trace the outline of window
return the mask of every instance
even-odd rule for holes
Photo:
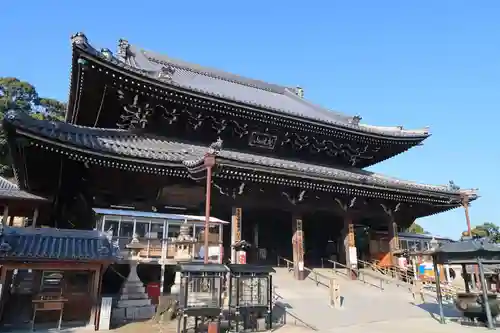
[[[150,224],[150,220],[148,219],[137,218],[135,221],[135,232],[139,238],[143,238],[148,236]]]
[[[59,271],[43,271],[42,276],[40,290],[40,292],[53,293],[62,293],[62,287],[63,273]]]
[[[180,232],[180,224],[168,224],[168,238],[176,238],[179,236]]]
[[[112,235],[115,237],[118,236],[119,229],[120,225],[120,221],[119,223],[120,218],[116,216],[104,216],[103,219],[104,224],[104,228],[103,231],[105,232],[112,231]]]
[[[122,237],[132,238],[133,237],[134,229],[134,222],[132,219],[126,218],[122,218],[122,220],[120,224],[120,227],[119,236]]]
[[[90,283],[92,274],[88,271],[80,272],[74,271],[64,272],[64,276],[66,287],[66,291],[70,293],[86,293],[90,292]]]
[[[152,221],[151,225],[150,234],[148,238],[157,239],[163,239],[164,221],[156,221]]]

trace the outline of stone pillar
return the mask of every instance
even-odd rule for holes
[[[346,266],[350,269],[349,274],[350,278],[354,280],[357,278],[357,251],[355,241],[355,234],[353,220],[351,216],[347,215],[344,218],[343,241],[345,256],[345,262]]]
[[[292,242],[293,250],[294,275],[295,278],[299,280],[305,280],[304,259],[304,240],[303,223],[301,217],[297,216],[293,216],[292,224],[293,232]]]
[[[232,245],[241,240],[241,233],[242,213],[242,209],[240,208],[234,207],[232,208],[231,229],[231,262],[233,263],[237,263],[236,251],[235,250],[232,246]]]

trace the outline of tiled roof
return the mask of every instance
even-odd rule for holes
[[[74,147],[92,152],[104,153],[148,161],[194,165],[198,161],[202,161],[204,155],[207,151],[207,147],[173,141],[162,138],[135,134],[124,130],[89,128],[68,124],[35,119],[15,111],[9,111],[4,119],[5,126],[14,125],[18,131],[25,131],[40,136],[45,139],[50,139],[59,144],[70,144]],[[414,190],[437,192],[457,196],[462,192],[474,198],[478,196],[473,192],[463,192],[446,185],[429,185],[406,181],[359,169],[343,169],[317,165],[221,149],[218,153],[218,158],[223,163],[234,161],[251,168],[262,167],[266,170],[273,168],[274,173],[280,173],[292,174],[297,177],[308,176],[315,176],[324,180],[345,181],[360,185],[369,185],[382,186],[388,188],[400,188]]]
[[[35,229],[29,227],[25,228],[7,227],[0,224],[0,260],[51,260],[55,259],[59,260],[76,261],[101,261],[114,260],[117,252],[114,246],[106,237],[106,235],[97,231],[75,230],[70,230],[46,228]]]
[[[42,197],[29,193],[19,189],[18,185],[0,176],[0,199],[12,199],[27,200],[42,201],[46,201],[46,199]]]
[[[133,45],[129,45],[129,55],[124,61],[129,65],[152,72],[160,72],[162,67],[169,65],[175,68],[170,80],[181,86],[231,100],[243,102],[247,104],[266,108],[309,118],[325,121],[332,121],[349,125],[353,117],[319,107],[297,96],[293,88],[275,85],[260,81],[248,79],[221,71],[200,66],[175,59],[149,51],[145,51]]]
[[[349,130],[385,135],[393,137],[402,137],[423,139],[430,135],[428,128],[409,130],[405,129],[401,126],[373,126],[359,123],[361,117],[346,115],[315,104],[298,95],[298,88],[293,88],[244,77],[238,75],[172,58],[130,44],[126,41],[120,40],[117,58],[111,55],[109,48],[99,52],[91,46],[84,34],[80,33],[72,37],[73,44],[79,49],[106,60],[111,63],[133,71],[156,81],[161,84],[177,86],[185,89],[215,97],[283,114],[343,127]]]

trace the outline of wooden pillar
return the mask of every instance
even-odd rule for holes
[[[2,223],[7,226],[8,225],[9,209],[8,205],[5,205],[3,213],[3,216]]]
[[[389,250],[390,260],[392,265],[397,265],[397,259],[395,253],[399,248],[398,225],[396,219],[396,214],[400,209],[402,203],[398,203],[392,208],[385,204],[381,204],[381,208],[382,207],[386,215],[387,226],[388,230],[389,244]]]
[[[38,217],[39,213],[39,209],[37,207],[34,211],[32,224],[32,228],[36,228],[36,224]]]
[[[240,208],[234,207],[232,208],[231,229],[231,262],[233,263],[237,263],[236,251],[235,250],[232,246],[232,245],[241,240],[241,235],[242,213],[242,209]]]
[[[94,270],[92,276],[93,282],[92,280],[92,285],[90,293],[91,293],[92,303],[89,325],[93,325],[95,329],[97,329],[99,320],[100,301],[99,292],[100,294],[101,272],[101,265],[99,268]]]
[[[469,199],[467,196],[463,196],[462,199],[461,203],[464,208],[465,215],[467,227],[468,236],[471,237],[472,237],[472,232],[470,219],[469,212]]]
[[[292,239],[293,253],[294,273],[294,277],[299,280],[305,280],[304,259],[304,238],[303,225],[302,218],[298,216],[292,216],[292,223],[293,235]]]
[[[353,220],[350,215],[346,214],[344,218],[344,227],[343,231],[344,237],[343,242],[344,246],[345,258],[345,263],[349,270],[349,275],[352,280],[357,279],[357,251],[355,241],[355,234]]]
[[[7,276],[8,270],[6,266],[0,266],[0,322],[3,318],[3,312],[7,297],[8,286],[7,283]]]
[[[398,225],[394,218],[394,217],[391,213],[391,215],[387,221],[388,221],[388,227],[389,245],[389,249],[391,261],[392,265],[397,265],[397,259],[394,253],[399,249],[399,248]]]

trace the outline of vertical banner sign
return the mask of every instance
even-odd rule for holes
[[[237,242],[241,240],[241,225],[242,209],[240,208],[236,208],[235,213],[235,221],[234,226],[235,238],[235,242]]]
[[[241,240],[241,227],[242,209],[240,208],[233,208],[232,222],[231,229],[231,246],[237,242]],[[236,252],[232,247],[231,250],[231,260],[232,264],[237,262],[237,257]]]
[[[355,245],[355,238],[354,225],[353,225],[350,220],[348,223],[348,246],[350,247],[354,247]]]
[[[304,238],[302,220],[297,218],[296,223],[296,233],[297,253],[297,258],[299,272],[304,270]]]

